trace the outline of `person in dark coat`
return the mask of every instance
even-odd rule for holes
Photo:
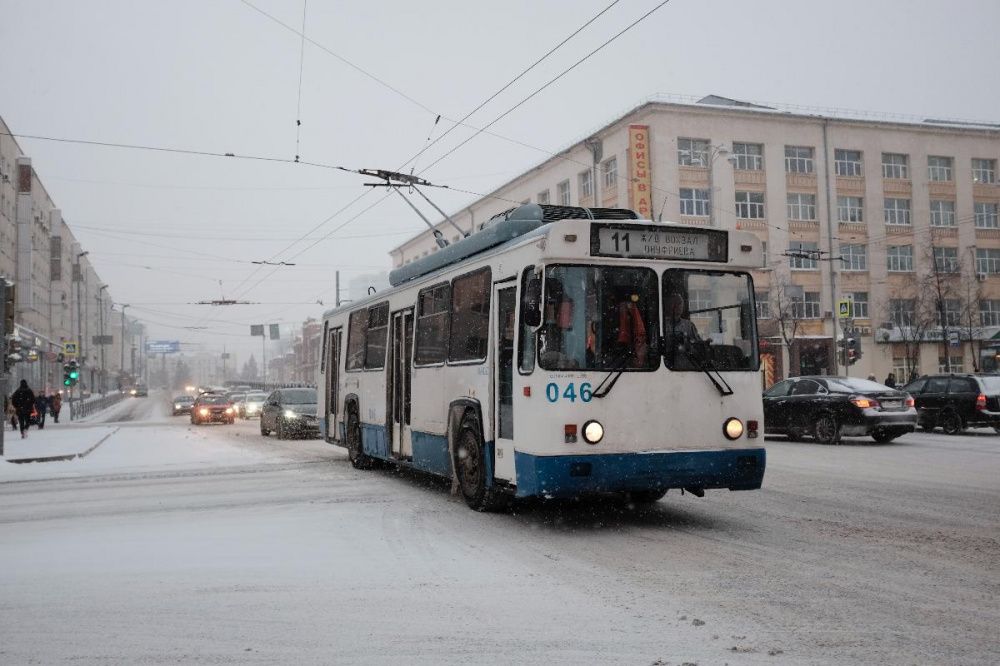
[[[890,372],[887,376],[886,380],[884,381],[884,385],[892,388],[896,388],[896,379],[894,373]]]
[[[11,395],[11,401],[15,409],[22,438],[26,438],[32,409],[35,405],[36,397],[32,390],[29,387],[27,381],[22,379],[18,389]]]
[[[36,401],[35,405],[37,414],[37,423],[39,429],[43,429],[45,424],[46,417],[49,407],[49,400],[42,390],[36,397]]]
[[[51,396],[50,405],[51,413],[55,423],[59,423],[59,414],[61,410],[62,401],[62,397],[61,393],[57,392]]]

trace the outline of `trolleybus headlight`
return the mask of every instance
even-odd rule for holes
[[[582,435],[585,441],[589,444],[597,444],[604,437],[604,429],[601,423],[595,420],[590,420],[584,424],[582,431]]]
[[[741,437],[744,432],[744,425],[738,418],[732,417],[725,421],[723,430],[726,437],[731,440],[735,440]]]

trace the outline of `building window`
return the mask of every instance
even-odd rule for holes
[[[589,169],[578,174],[580,194],[581,198],[592,198],[594,193],[593,182],[593,171]]]
[[[838,221],[859,223],[863,222],[863,198],[859,197],[845,196],[837,196],[837,209]]]
[[[820,318],[820,296],[819,292],[804,292],[802,298],[791,298],[792,317],[796,319],[816,319]]]
[[[817,267],[818,255],[818,244],[815,242],[792,242],[789,247],[789,265],[792,270],[815,270]]]
[[[679,192],[680,196],[680,214],[688,216],[698,216],[705,217],[709,216],[710,196],[709,190],[705,189],[701,189],[681,188]]]
[[[958,261],[958,249],[954,247],[935,247],[932,248],[935,271],[938,273],[954,273],[958,271],[959,264]]]
[[[538,204],[549,204],[550,199],[549,198],[549,189],[538,193],[536,199]]]
[[[984,249],[976,248],[976,271],[980,274],[1000,274],[1000,249]]]
[[[449,282],[424,289],[418,293],[416,331],[414,350],[414,365],[423,366],[444,363],[447,355],[446,343],[449,337],[450,319],[450,297],[451,287]]]
[[[882,164],[883,178],[890,179],[909,179],[908,168],[908,157],[906,154],[888,153],[882,153]]]
[[[955,226],[955,205],[954,201],[942,200],[930,200],[930,220],[931,226],[944,227],[951,227]]]
[[[602,179],[602,184],[606,191],[617,187],[618,174],[617,163],[617,159],[613,157],[602,163],[601,167]]]
[[[766,267],[768,264],[768,245],[767,241],[762,241],[761,246],[762,244],[762,262],[761,267]]]
[[[947,359],[944,357],[938,357],[939,363],[938,373],[959,373],[964,372],[963,368],[964,362],[963,358],[960,354],[959,356],[951,356]]]
[[[959,326],[961,322],[961,301],[957,299],[944,299],[942,304],[945,322],[945,326]]]
[[[771,317],[770,310],[770,295],[769,291],[756,291],[755,295],[756,315],[758,319],[768,319]]]
[[[709,140],[705,139],[685,138],[678,138],[678,164],[684,166],[693,166],[706,167],[708,164]]]
[[[887,246],[887,267],[890,272],[913,272],[913,247],[910,245],[902,245],[900,246]]]
[[[852,292],[852,313],[854,318],[865,319],[869,318],[869,307],[868,292]]]
[[[449,362],[456,362],[485,359],[488,350],[491,273],[489,267],[455,278],[452,282],[451,305],[451,322],[449,342]]]
[[[888,198],[884,200],[884,220],[885,224],[894,225],[911,225],[911,204],[909,199]]]
[[[695,312],[709,310],[713,305],[713,294],[711,289],[701,289],[691,288],[688,292],[688,309]],[[704,312],[700,316],[704,317],[709,315]]]
[[[764,203],[764,192],[757,192],[737,191],[735,196],[737,217],[741,219],[763,219],[765,216]]]
[[[907,327],[912,326],[915,319],[915,303],[914,299],[890,299],[889,303],[890,315],[890,320],[898,327]]]
[[[893,357],[892,362],[892,371],[898,381],[902,378],[907,377],[911,367],[909,359],[905,357]]]
[[[557,185],[557,196],[559,204],[564,205],[570,205],[571,203],[570,184],[568,180],[561,182]]]
[[[733,154],[735,157],[735,168],[741,170],[763,170],[763,145],[751,143],[733,143]]]
[[[814,150],[812,147],[798,146],[785,146],[785,168],[787,173],[814,173]]]
[[[974,183],[984,183],[991,184],[996,182],[996,160],[990,159],[972,158],[972,174]]]
[[[952,157],[935,156],[928,156],[928,177],[930,181],[952,181],[952,176],[953,161]]]
[[[843,244],[840,246],[842,261],[842,269],[848,271],[867,271],[867,246],[864,244]]]
[[[787,195],[787,214],[789,220],[804,220],[811,221],[816,220],[816,196],[812,194],[793,193]]]
[[[980,313],[981,326],[1000,326],[1000,300],[984,299],[979,301]]]
[[[841,149],[835,149],[835,173],[839,176],[863,176],[863,171],[862,155],[861,151]]]
[[[975,202],[974,206],[975,214],[975,224],[976,228],[998,228],[1000,225],[1000,220],[998,220],[998,204],[991,202]]]

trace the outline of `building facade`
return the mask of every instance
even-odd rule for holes
[[[23,360],[12,366],[10,377],[12,385],[23,378],[35,389],[57,390],[62,388],[62,364],[58,360],[66,342],[79,342],[82,386],[86,390],[116,389],[121,382],[130,380],[133,360],[141,348],[141,329],[131,320],[126,321],[124,341],[121,334],[123,313],[113,310],[113,296],[98,274],[32,165],[31,158],[24,153],[4,121],[0,117],[0,274],[16,286],[16,337],[21,347]],[[95,344],[95,336],[110,336],[110,344]]]
[[[807,114],[711,96],[693,102],[649,101],[451,216],[461,229],[473,232],[492,216],[522,202],[631,208],[649,220],[753,231],[764,243],[764,263],[753,275],[756,287],[765,383],[798,374],[895,375],[899,378],[941,371],[993,370],[996,366],[995,337],[1000,339],[1000,187],[997,168],[1000,157],[1000,124]],[[438,250],[429,230],[390,251],[396,267]],[[855,337],[862,353],[846,370],[837,341]],[[436,226],[451,241],[460,235],[444,221]],[[849,317],[839,318],[841,302],[847,300]]]

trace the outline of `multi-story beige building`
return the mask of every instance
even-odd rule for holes
[[[451,216],[460,228],[472,231],[491,216],[521,202],[631,208],[650,220],[754,231],[765,244],[765,263],[755,274],[767,382],[784,375],[845,372],[834,341],[848,333],[859,340],[863,356],[847,370],[851,374],[906,377],[910,374],[996,368],[991,338],[1000,336],[1000,190],[997,168],[1000,157],[1000,124],[976,123],[796,112],[712,96],[695,101],[648,101]],[[429,230],[392,250],[393,264],[397,267],[438,249]],[[853,319],[838,320],[841,300],[851,300]],[[436,226],[450,240],[459,236],[444,220]]]
[[[25,359],[12,367],[11,384],[24,377],[37,390],[62,388],[62,365],[56,360],[66,342],[80,342],[83,384],[88,389],[98,390],[102,384],[101,371],[104,367],[103,386],[109,389],[116,388],[124,373],[132,371],[133,348],[140,349],[135,322],[126,322],[123,354],[122,313],[113,309],[113,297],[99,276],[34,169],[4,121],[0,117],[0,275],[16,285],[16,331]],[[112,338],[112,345],[93,345],[93,337],[103,334]]]

